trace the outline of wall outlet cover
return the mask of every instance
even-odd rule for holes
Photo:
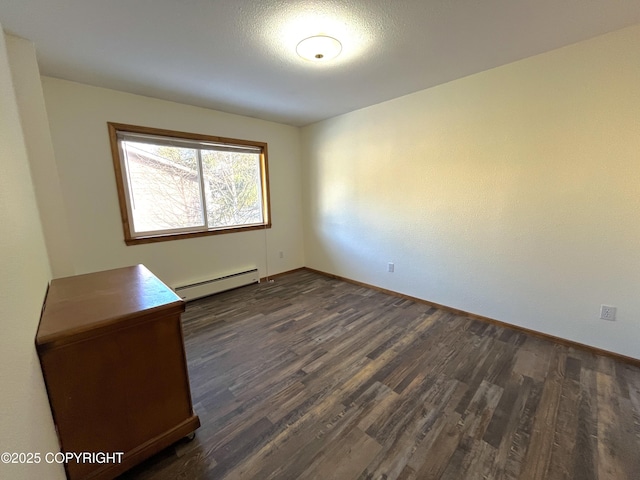
[[[616,312],[616,307],[607,305],[601,305],[600,314],[600,319],[604,320],[613,321],[615,320]]]

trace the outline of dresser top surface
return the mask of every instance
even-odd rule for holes
[[[51,280],[36,337],[36,343],[39,347],[54,342],[86,335],[93,331],[97,333],[120,325],[124,321],[139,318],[145,314],[179,312],[184,311],[184,301],[143,265],[138,265],[111,270]]]

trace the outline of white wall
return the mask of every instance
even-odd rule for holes
[[[41,307],[51,273],[30,173],[28,156],[20,120],[20,114],[11,76],[11,69],[4,35],[0,35],[0,154],[2,169],[0,177],[0,223],[2,230],[0,237],[0,324],[2,331],[0,335],[0,442],[0,452],[58,452],[58,446],[34,342]],[[0,478],[38,479],[43,478],[65,478],[61,465],[42,463],[36,465],[0,464]],[[16,48],[11,57],[27,68],[34,68],[35,58],[32,47],[24,40],[10,39],[11,46]]]
[[[262,277],[304,266],[300,177],[299,129],[279,124],[80,84],[52,78],[42,77],[43,87],[64,202],[68,217],[73,265],[77,274],[143,263],[172,286],[208,278],[249,266],[258,266]],[[124,242],[107,127],[107,121],[268,142],[272,224],[271,230],[228,234],[132,246],[126,246]],[[281,250],[285,258],[278,258]]]
[[[74,271],[71,255],[71,249],[67,216],[63,204],[59,178],[53,149],[35,49],[33,43],[7,34],[6,39],[14,87],[20,111],[21,122],[30,163],[35,192],[50,260],[53,277],[61,277],[73,275]]]
[[[636,26],[315,124],[303,129],[306,266],[640,359],[640,84],[640,26]],[[616,322],[598,320],[600,303],[618,306]],[[389,261],[395,262],[395,273],[385,272]]]

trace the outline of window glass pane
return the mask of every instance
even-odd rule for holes
[[[222,151],[202,150],[202,159],[208,222],[210,228],[263,223],[261,176],[260,171],[260,154]]]
[[[191,228],[205,225],[201,197],[197,153],[195,149],[156,145],[127,141],[122,141],[122,147],[125,152],[125,160],[129,183],[132,217],[135,232],[159,231],[180,228]]]
[[[259,228],[270,228],[268,206],[267,155],[265,143],[119,124],[108,123],[113,156],[126,245],[228,233]]]

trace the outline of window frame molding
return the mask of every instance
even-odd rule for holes
[[[271,216],[267,143],[263,142],[208,135],[111,122],[107,122],[118,197],[121,220],[126,245],[135,245],[231,233],[266,229],[272,227]],[[233,145],[243,145],[260,148],[260,164],[262,193],[263,223],[244,226],[223,227],[211,229],[192,230],[159,234],[155,233],[148,235],[133,235],[133,223],[129,213],[129,203],[124,183],[128,180],[122,165],[121,151],[118,139],[118,132],[153,135],[204,142],[219,143],[227,143]]]

